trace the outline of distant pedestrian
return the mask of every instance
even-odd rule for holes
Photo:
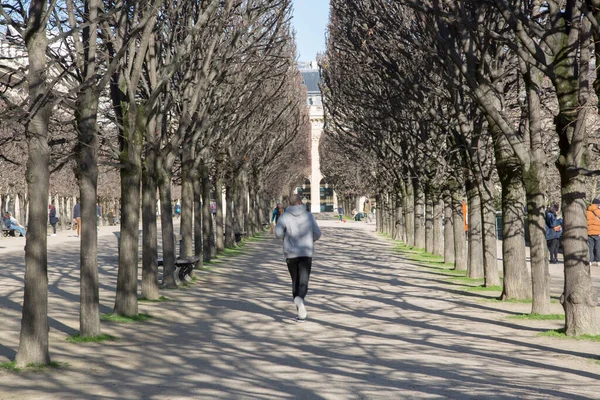
[[[175,206],[175,210],[174,208],[176,218],[179,219],[181,215],[181,206],[179,202],[180,201],[178,201]]]
[[[594,264],[596,267],[600,261],[600,199],[596,198],[591,203],[586,212],[587,220],[588,237],[589,255],[590,264]]]
[[[102,207],[101,207],[98,202],[96,205],[96,211],[97,223],[97,227],[99,227],[101,223],[102,215]]]
[[[112,226],[116,225],[116,215],[114,211],[114,209],[110,209],[107,215],[107,218],[110,226]]]
[[[341,222],[343,221],[343,217],[344,209],[341,205],[337,208],[339,219],[339,221]]]
[[[56,224],[58,223],[59,219],[56,215],[56,209],[54,205],[53,204],[49,204],[48,209],[49,207],[49,222],[53,229],[53,234],[52,232],[51,236],[56,236]]]
[[[304,300],[307,294],[314,250],[314,242],[321,237],[321,232],[313,215],[307,211],[301,200],[299,195],[295,194],[290,197],[289,201],[290,205],[279,219],[275,228],[275,236],[280,239],[284,239],[283,249],[289,271],[292,281],[292,290],[293,300],[297,310],[297,315],[296,320],[299,322],[304,322],[307,316]]]
[[[76,232],[76,234],[78,238],[81,234],[81,213],[80,204],[81,203],[77,202],[74,207],[73,212],[73,225],[72,229],[77,231]]]
[[[545,218],[546,226],[546,238],[548,247],[550,254],[550,263],[553,264],[559,263],[557,257],[560,244],[560,239],[562,235],[562,219],[558,218],[558,214],[559,208],[558,204],[554,204],[547,209]]]
[[[272,213],[270,227],[271,233],[274,233],[274,228],[278,221],[280,217],[284,212],[284,209],[282,204],[281,203],[277,203]]]
[[[371,222],[371,205],[368,198],[366,198],[363,207],[363,212],[365,216],[365,222],[367,223]]]

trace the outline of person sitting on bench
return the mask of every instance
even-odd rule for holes
[[[4,225],[5,225],[7,229],[13,230],[19,232],[24,238],[26,235],[25,228],[13,217],[12,216],[10,212],[6,212],[3,217]]]

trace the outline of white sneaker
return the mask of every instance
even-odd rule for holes
[[[51,234],[51,236],[56,236],[56,234]]]
[[[304,304],[303,299],[298,296],[294,298],[294,304],[296,305],[298,313],[298,320],[305,320],[307,316],[307,312]]]

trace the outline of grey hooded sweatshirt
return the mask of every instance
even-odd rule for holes
[[[275,236],[280,239],[284,239],[284,254],[286,258],[312,257],[314,252],[314,241],[318,240],[321,236],[321,232],[313,215],[307,211],[305,205],[289,206],[285,211],[283,215],[280,216],[275,228]]]

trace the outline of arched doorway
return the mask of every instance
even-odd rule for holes
[[[333,212],[334,208],[333,195],[333,189],[324,177],[320,182],[319,194],[320,196],[320,212]]]

